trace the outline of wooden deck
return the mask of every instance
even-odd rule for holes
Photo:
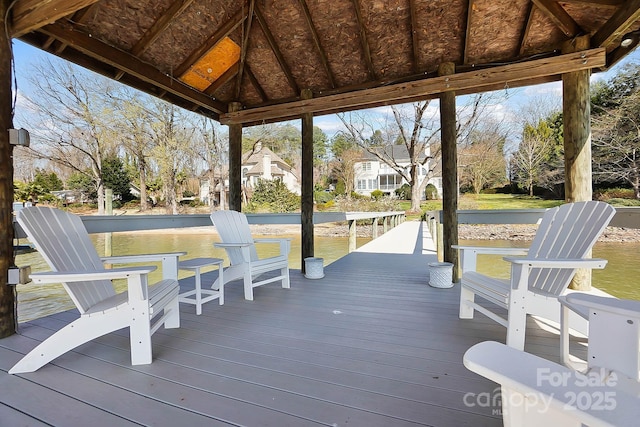
[[[292,289],[286,290],[272,284],[255,289],[255,302],[244,301],[240,281],[227,286],[224,307],[215,301],[204,305],[202,316],[196,316],[194,305],[181,304],[182,328],[158,331],[153,337],[154,361],[151,365],[131,366],[127,331],[109,334],[58,358],[35,373],[9,376],[6,371],[34,346],[77,315],[73,312],[65,312],[20,325],[20,334],[0,340],[0,425],[112,426],[121,425],[193,426],[208,425],[281,426],[327,425],[356,426],[502,426],[499,408],[477,406],[479,393],[495,397],[496,385],[463,368],[462,353],[474,344],[486,340],[504,341],[505,329],[480,315],[475,321],[457,319],[459,288],[437,289],[428,286],[427,263],[436,259],[419,223],[404,223],[370,244],[326,267],[323,280],[308,280],[298,271],[291,271]],[[558,361],[558,336],[533,325],[527,337],[527,350]],[[183,286],[193,285],[187,278]]]

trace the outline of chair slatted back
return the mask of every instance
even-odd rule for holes
[[[590,251],[614,215],[616,210],[606,202],[588,201],[565,204],[547,211],[544,215],[529,250],[529,257],[544,259],[581,259],[590,255]],[[567,288],[575,272],[575,269],[539,269],[532,269],[528,285],[530,290],[538,290],[558,296]]]
[[[104,270],[104,266],[99,257],[80,218],[76,215],[53,208],[37,207],[29,207],[19,211],[16,219],[31,241],[53,271],[59,272],[66,271],[99,271]],[[83,313],[95,304],[116,294],[111,281],[107,280],[67,283],[62,283],[79,311]]]
[[[250,247],[251,261],[255,261],[259,260],[246,216],[242,213],[230,210],[224,210],[211,213],[211,219],[223,243],[247,243],[253,245]],[[231,248],[225,248],[230,259],[231,265],[236,265],[245,261],[242,256],[241,249]]]

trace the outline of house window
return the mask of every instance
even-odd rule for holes
[[[377,187],[377,180],[375,179],[369,179],[368,182],[368,189],[371,190],[375,190]]]
[[[357,190],[366,190],[367,188],[366,189],[367,184],[367,180],[362,179],[358,179],[357,182]]]
[[[362,163],[362,170],[365,171],[371,171],[372,167],[371,166],[371,162],[366,162]]]
[[[402,177],[397,174],[392,175],[380,175],[379,179],[380,183],[379,190],[386,191],[391,191],[396,189],[400,187],[402,183]]]

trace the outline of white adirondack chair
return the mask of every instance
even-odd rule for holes
[[[609,427],[636,426],[640,417],[640,399],[636,393],[631,392],[611,377],[586,376],[569,368],[496,342],[487,341],[475,345],[466,352],[463,358],[464,365],[469,369],[501,385],[502,416],[505,427],[532,427],[547,426],[580,427],[585,425],[592,427]],[[465,402],[475,403],[472,396],[465,396]],[[488,400],[483,397],[482,403]]]
[[[282,288],[290,288],[288,257],[290,250],[290,239],[275,238],[271,239],[253,239],[246,216],[240,212],[232,211],[217,211],[211,214],[211,219],[222,239],[222,243],[215,243],[216,247],[224,248],[230,260],[230,266],[224,270],[224,282],[227,283],[242,278],[244,283],[244,294],[246,300],[253,300],[253,288],[272,282],[282,281]],[[260,259],[257,254],[255,243],[278,243],[281,248],[277,256]],[[257,280],[263,273],[280,270],[279,275],[262,280]]]
[[[566,291],[570,282],[578,268],[604,268],[607,260],[587,258],[593,246],[615,213],[615,209],[604,202],[589,201],[566,204],[546,211],[538,227],[536,234],[529,249],[455,246],[461,253],[462,269],[459,317],[463,319],[473,319],[475,309],[507,328],[506,344],[523,351],[525,339],[527,313],[560,323],[560,306],[557,298]],[[510,280],[506,281],[486,276],[476,271],[476,258],[478,254],[526,255],[522,257],[503,257],[512,264]],[[477,303],[475,297],[482,298],[508,310],[506,319],[485,306]],[[580,333],[587,334],[587,323],[577,317],[571,326]]]
[[[561,362],[567,366],[572,367],[578,366],[569,359],[569,343],[568,318],[569,312],[573,311],[589,321],[588,332],[588,356],[585,363],[587,371],[599,368],[603,368],[614,371],[619,375],[623,375],[637,384],[640,380],[640,301],[611,298],[577,292],[558,298],[562,306],[561,327]]]
[[[81,220],[78,216],[56,209],[39,207],[21,209],[17,216],[17,221],[53,272],[31,274],[34,283],[62,283],[80,313],[80,317],[45,340],[20,360],[8,373],[14,374],[35,371],[52,360],[84,343],[113,331],[128,327],[130,331],[131,359],[133,365],[148,364],[152,361],[151,335],[164,324],[165,328],[176,328],[180,327],[177,272],[178,257],[186,253],[124,256],[100,258],[97,253]],[[162,260],[163,280],[149,287],[146,276],[156,267],[130,267],[106,269],[102,262],[111,264],[145,262]],[[117,294],[112,284],[112,279],[127,279],[128,290]]]

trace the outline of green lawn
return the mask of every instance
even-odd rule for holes
[[[538,209],[554,207],[563,203],[563,200],[544,200],[539,198],[522,195],[508,194],[482,194],[478,195],[472,194],[464,194],[460,196],[458,205],[460,210],[471,210],[478,209],[482,210],[501,209]],[[442,210],[442,201],[440,200],[422,202],[421,207],[421,211]],[[407,211],[410,207],[410,201],[400,201],[401,209]],[[415,215],[408,215],[406,219],[417,219],[421,216],[417,214]]]

